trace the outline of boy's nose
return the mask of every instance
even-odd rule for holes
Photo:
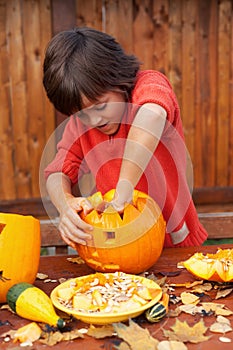
[[[100,115],[96,114],[92,114],[90,117],[90,125],[93,127],[95,127],[101,124],[102,120],[102,117]]]

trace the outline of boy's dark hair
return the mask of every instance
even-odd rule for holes
[[[84,27],[61,32],[54,36],[48,45],[45,56],[44,65],[44,74],[43,83],[48,97],[57,110],[67,115],[71,115],[84,107],[82,101],[82,96],[95,103],[98,97],[109,91],[122,90],[130,98],[131,92],[134,86],[135,78],[141,64],[134,55],[127,55],[119,44],[113,37],[107,34],[91,28]]]

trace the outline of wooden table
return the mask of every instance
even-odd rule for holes
[[[67,279],[92,273],[94,272],[84,264],[79,265],[72,263],[67,260],[67,256],[47,256],[41,258],[39,272],[49,275],[49,279],[56,280],[63,277]],[[204,246],[200,248],[193,247],[185,248],[178,248],[164,249],[163,253],[158,261],[149,271],[154,273],[161,278],[160,272],[169,271],[177,271],[177,263],[188,258],[197,251],[208,252],[212,253],[216,251],[217,246]],[[85,334],[84,339],[77,339],[73,341],[64,341],[52,347],[58,349],[79,350],[114,349],[114,342],[118,339],[114,337],[97,340]],[[196,344],[186,343],[187,349],[212,350],[233,349],[233,336],[233,332],[229,332],[224,335],[231,339],[232,343],[223,343],[219,341],[220,334],[213,333],[208,330],[205,335],[212,335],[209,341]],[[1,322],[8,321],[8,325],[0,326],[0,335],[11,329],[16,329],[30,322],[17,316],[6,310],[0,310],[0,318]],[[158,323],[152,324],[144,322],[140,323],[141,327],[146,327],[149,331],[151,335],[160,341],[166,339],[163,334],[162,327],[169,329],[175,322],[175,318],[169,318],[167,317]],[[167,278],[168,283],[181,283],[195,280],[186,270],[182,269],[179,275]],[[58,285],[58,282],[51,282],[45,283],[41,280],[36,280],[35,285],[42,289],[49,295],[54,287]],[[178,316],[180,321],[186,320],[190,326],[193,325],[201,319],[201,316],[193,316],[183,313]],[[216,301],[223,303],[230,309],[233,310],[233,296],[232,295]],[[2,337],[0,340],[0,349],[10,349],[17,348],[16,344],[11,342],[5,344]],[[90,326],[77,320],[73,320],[69,325],[73,328],[88,328]],[[216,318],[215,316],[205,316],[203,319],[206,326],[210,326]],[[33,349],[42,349],[49,348],[38,341],[33,343]],[[184,290],[181,288],[176,288],[175,293],[178,295]],[[221,245],[221,248],[232,248],[232,245]],[[233,326],[233,316],[229,316],[228,318]],[[202,301],[211,301],[205,297]],[[171,308],[175,307],[172,304]],[[141,320],[144,317],[140,316]]]

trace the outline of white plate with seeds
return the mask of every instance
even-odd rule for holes
[[[51,300],[56,308],[84,322],[91,324],[105,324],[125,321],[131,318],[137,317],[160,300],[162,296],[162,291],[159,285],[155,282],[149,279],[140,276],[127,274],[122,272],[108,273],[98,273],[97,273],[68,280],[55,288],[51,294]]]

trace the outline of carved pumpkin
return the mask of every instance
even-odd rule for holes
[[[233,281],[233,249],[220,249],[214,254],[208,254],[204,255],[201,253],[196,253],[187,260],[183,262],[184,267],[191,273],[195,276],[201,279],[213,281],[228,282]]]
[[[86,215],[82,212],[80,214],[81,218],[94,226],[93,234],[93,240],[87,245],[76,244],[76,249],[81,258],[92,268],[97,271],[107,272],[120,271],[127,273],[139,273],[144,271],[150,267],[157,261],[161,254],[163,247],[165,235],[165,223],[160,209],[153,199],[140,191],[134,190],[133,200],[132,204],[126,204],[123,213],[119,214],[114,208],[110,206],[103,212],[99,212],[95,209]],[[99,191],[89,198],[94,208],[103,201],[110,202],[113,198],[115,190],[111,190],[103,196]]]
[[[22,282],[34,283],[38,270],[40,255],[40,224],[38,220],[31,216],[25,216],[16,214],[0,213],[0,303],[6,302],[6,295],[10,287],[17,283]]]

